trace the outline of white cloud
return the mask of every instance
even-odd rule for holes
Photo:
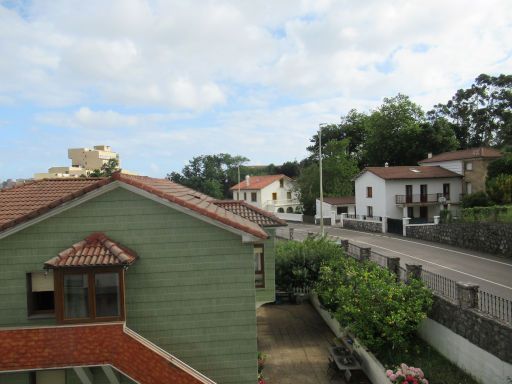
[[[365,109],[398,92],[408,94],[427,109],[436,103],[446,101],[457,89],[468,85],[480,73],[509,73],[512,66],[512,2],[507,0],[441,1],[341,1],[287,0],[276,2],[235,1],[121,0],[103,1],[35,0],[11,9],[0,6],[0,106],[8,110],[25,105],[35,106],[32,120],[40,129],[36,140],[52,134],[50,127],[74,130],[69,139],[75,145],[88,145],[101,132],[105,140],[135,156],[136,146],[143,143],[150,153],[143,161],[146,172],[169,168],[153,159],[157,155],[170,164],[180,164],[198,153],[227,151],[245,154],[258,162],[276,162],[304,155],[308,139],[320,122],[336,121],[351,108]],[[56,150],[42,145],[44,151]]]

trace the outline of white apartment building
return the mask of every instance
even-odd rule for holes
[[[394,167],[367,167],[355,178],[355,201],[357,214],[366,219],[371,218],[379,219],[383,217],[390,219],[401,219],[407,217],[413,220],[424,221],[433,220],[433,216],[438,216],[442,206],[454,210],[459,203],[462,192],[461,175],[439,166],[396,166]]]
[[[87,175],[94,170],[99,169],[111,159],[115,159],[119,161],[119,154],[113,151],[110,146],[104,145],[98,145],[93,147],[93,149],[85,148],[72,148],[68,149],[68,157],[71,161],[71,166],[62,166],[52,167],[48,169],[48,172],[34,174],[34,179],[70,177],[79,177],[83,175]],[[133,174],[135,173],[123,170],[123,173]]]
[[[322,206],[320,199],[316,199],[315,222],[318,223],[320,222],[320,218],[321,206],[322,208],[322,215],[324,219],[331,219],[331,224],[335,224],[341,220],[341,215],[345,213],[349,215],[356,215],[355,200],[355,196],[340,196],[336,197],[324,197]]]
[[[295,213],[301,206],[299,199],[295,190],[295,182],[290,178],[282,173],[278,175],[246,176],[245,180],[231,187],[230,190],[232,192],[233,200],[242,200],[259,208],[272,213]]]

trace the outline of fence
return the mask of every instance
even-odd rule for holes
[[[499,319],[505,322],[512,324],[512,303],[511,301],[483,291],[478,291],[478,309],[482,312]]]
[[[360,251],[361,247],[358,246],[352,243],[349,243],[347,252],[349,256],[350,256],[354,258],[359,259]]]
[[[387,268],[388,266],[388,257],[384,255],[378,253],[374,251],[371,251],[370,254],[370,260],[373,261],[383,268]]]
[[[443,276],[431,272],[426,270],[422,270],[421,277],[422,280],[425,284],[428,287],[434,292],[440,295],[448,298],[453,300],[457,300],[457,287],[455,281]]]

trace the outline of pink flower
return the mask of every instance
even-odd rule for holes
[[[391,374],[389,377],[391,381],[395,381],[396,380],[398,376],[394,374]]]
[[[391,370],[387,370],[386,373],[386,374],[389,378],[393,373],[393,371]]]

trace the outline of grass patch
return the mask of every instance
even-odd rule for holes
[[[407,350],[397,351],[383,351],[376,354],[377,357],[386,368],[394,370],[399,364],[404,363],[410,366],[421,368],[430,384],[479,384],[474,378],[453,364],[418,336],[416,336],[410,341],[410,346]]]

